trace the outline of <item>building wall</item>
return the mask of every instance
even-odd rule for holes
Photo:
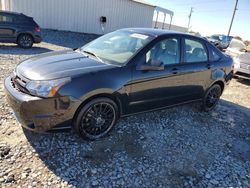
[[[154,7],[147,5],[140,4],[129,0],[4,0],[6,4],[4,9],[13,11],[20,12],[33,17],[42,28],[54,29],[90,33],[101,34],[116,30],[117,29],[129,27],[152,27],[152,22],[154,10]],[[102,29],[100,22],[100,16],[107,16],[107,23],[105,24],[104,33]]]
[[[187,28],[185,27],[183,27],[175,25],[172,24],[170,29],[173,30],[181,32],[187,32]],[[162,22],[157,22],[156,27],[157,28],[162,29],[163,26],[163,29],[169,29],[169,24],[167,23],[164,24],[164,27]],[[155,27],[155,23],[154,21],[152,27],[154,28]]]

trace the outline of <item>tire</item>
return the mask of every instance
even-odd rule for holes
[[[81,108],[77,115],[76,115],[74,123],[74,128],[77,133],[85,139],[90,140],[96,140],[102,137],[103,137],[109,133],[115,124],[118,118],[118,107],[116,103],[110,99],[108,98],[96,98],[89,102]]]
[[[22,34],[18,37],[17,42],[17,44],[22,48],[31,48],[33,45],[33,37],[31,35],[27,34]]]
[[[211,86],[206,92],[203,98],[202,105],[202,110],[206,112],[208,112],[214,109],[218,103],[220,99],[220,97],[222,93],[222,89],[220,85],[219,84],[215,84]]]

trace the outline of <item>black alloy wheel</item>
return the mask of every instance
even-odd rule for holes
[[[220,99],[221,93],[222,95],[222,90],[220,85],[216,84],[215,84],[209,88],[206,93],[203,99],[203,110],[205,111],[209,111],[215,108],[215,107],[218,103]]]
[[[75,123],[75,128],[78,133],[83,137],[90,140],[95,140],[100,138],[106,135],[112,128],[116,122],[117,118],[118,110],[118,108],[114,101],[110,99],[106,98],[98,98],[91,101],[84,106],[80,111],[77,116]]]
[[[31,35],[27,34],[23,34],[19,36],[17,41],[18,45],[22,48],[31,48],[33,44],[33,39]]]

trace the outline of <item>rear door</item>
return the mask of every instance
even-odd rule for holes
[[[207,86],[208,81],[211,80],[211,72],[213,68],[213,63],[209,62],[209,53],[207,49],[206,45],[204,41],[197,38],[196,37],[186,36],[187,37],[183,37],[182,43],[183,49],[183,56],[182,63],[184,66],[183,78],[183,82],[187,85],[189,85],[188,90],[186,90],[187,94],[186,99],[189,100],[194,100],[202,98]]]
[[[0,40],[4,42],[11,42],[15,41],[15,37],[16,29],[14,23],[15,17],[12,15],[4,13],[0,13]]]

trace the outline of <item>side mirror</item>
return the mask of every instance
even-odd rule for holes
[[[157,71],[164,70],[164,68],[165,68],[163,63],[159,61],[155,60],[151,60],[149,64],[144,64],[137,66],[136,70],[145,71]]]

